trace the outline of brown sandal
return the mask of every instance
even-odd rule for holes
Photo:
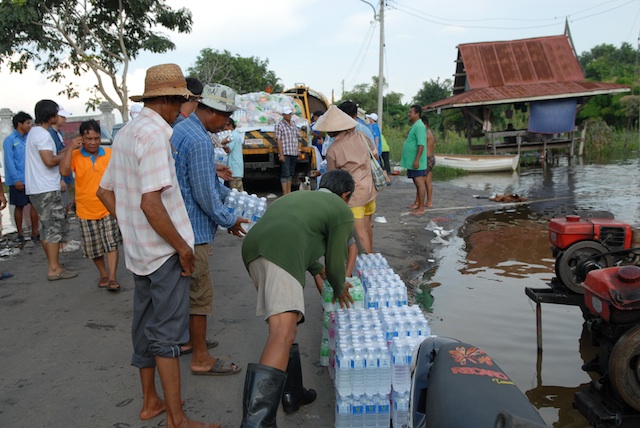
[[[107,289],[110,291],[118,291],[120,290],[120,286],[117,280],[109,280],[108,283]]]
[[[98,284],[98,288],[107,288],[109,284],[109,280],[108,277],[101,277]]]

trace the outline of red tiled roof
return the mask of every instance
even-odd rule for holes
[[[628,87],[622,85],[585,81],[577,59],[566,35],[509,41],[462,44],[458,46],[458,61],[454,83],[454,97],[434,102],[424,107],[428,110],[439,108],[447,108],[520,102],[588,96],[629,91]]]

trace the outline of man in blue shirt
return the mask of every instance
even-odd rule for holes
[[[32,117],[26,113],[21,111],[13,116],[12,122],[14,127],[14,132],[5,138],[3,144],[5,171],[5,181],[10,190],[10,204],[15,206],[14,217],[18,235],[16,239],[16,243],[22,243],[25,239],[23,235],[23,208],[31,203],[25,192],[25,159],[26,137],[32,125]],[[39,229],[38,216],[35,209],[30,209],[31,228],[31,240],[37,243],[39,240]]]
[[[209,354],[208,349],[217,345],[216,341],[207,343],[206,336],[206,316],[212,313],[213,305],[213,290],[208,261],[209,244],[213,241],[218,225],[227,228],[229,232],[240,237],[244,234],[242,223],[249,223],[246,219],[234,216],[224,205],[224,201],[230,190],[220,184],[214,161],[214,150],[209,132],[217,132],[223,129],[229,117],[238,107],[234,105],[235,91],[221,84],[205,85],[195,111],[175,126],[171,140],[179,186],[195,236],[195,271],[190,283],[190,319],[189,323],[190,343],[182,347],[182,353],[192,353],[191,370],[193,375],[231,375],[239,373],[241,368],[232,363],[221,358],[215,358]]]
[[[381,154],[382,152],[382,147],[381,134],[380,129],[377,122],[378,120],[378,115],[375,113],[370,113],[365,116],[368,120],[370,129],[373,135],[375,141],[374,142],[378,150],[378,153]]]

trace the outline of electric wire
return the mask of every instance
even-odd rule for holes
[[[344,80],[348,80],[352,83],[356,80],[362,68],[364,61],[366,58],[367,51],[370,45],[377,25],[377,21],[372,21],[363,41],[357,53],[351,66],[347,72],[345,76]],[[353,78],[349,79],[355,67],[357,71],[353,72]]]
[[[638,0],[630,0],[624,3],[596,13],[576,18],[571,18],[572,15],[565,15],[567,16],[544,19],[544,21],[555,20],[556,22],[546,24],[526,26],[512,26],[514,27],[502,26],[470,25],[454,23],[455,24],[450,23],[440,22],[444,19],[439,20],[428,18],[432,16],[420,11],[414,9],[419,15],[409,10],[404,10],[410,8],[394,1],[395,6],[388,6],[395,10],[428,22],[444,26],[449,26],[453,25],[460,28],[486,29],[501,30],[517,30],[532,29],[552,27],[558,25],[560,20],[568,19],[570,22],[574,22],[582,20],[607,13],[620,8],[637,1]],[[467,22],[463,20],[451,20],[457,22]],[[507,18],[493,18],[494,20]],[[516,21],[519,20],[515,18],[510,21]],[[578,13],[580,13],[590,9],[586,9]]]

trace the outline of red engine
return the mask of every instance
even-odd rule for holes
[[[637,411],[640,411],[640,266],[623,266],[590,271],[584,282],[584,303],[593,317],[586,322],[593,344],[599,347],[598,357],[592,362],[585,365],[584,370],[597,372],[601,377],[591,383],[606,396],[622,401]]]
[[[575,215],[569,215],[563,218],[552,219],[549,223],[548,231],[553,254],[556,259],[555,269],[558,280],[570,290],[577,293],[583,293],[583,282],[590,271],[622,264],[629,264],[637,260],[637,255],[631,252],[633,232],[630,225],[608,218],[595,218],[585,219]]]

